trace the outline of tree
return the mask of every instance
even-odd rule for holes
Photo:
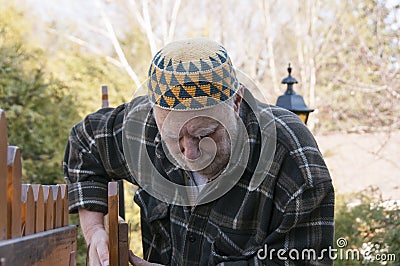
[[[399,41],[400,37],[399,24],[395,21],[396,15],[399,11],[400,6],[388,6],[385,1],[370,0],[366,1],[356,0],[341,1],[336,7],[338,16],[329,31],[329,35],[321,47],[321,53],[317,58],[319,63],[317,68],[319,81],[321,118],[325,121],[325,131],[339,130],[364,132],[369,131],[393,130],[399,128],[400,115],[400,106],[397,104],[400,98],[400,75],[399,71],[400,55],[400,48]]]
[[[6,113],[8,119],[9,135],[9,144],[17,146],[21,149],[25,182],[48,183],[64,182],[61,165],[63,153],[71,126],[77,115],[73,98],[67,94],[67,87],[46,71],[45,66],[46,61],[42,50],[27,46],[24,41],[24,31],[29,29],[29,24],[24,18],[23,14],[16,11],[12,6],[7,7],[1,6],[0,11],[4,16],[0,17],[0,99],[1,107]]]
[[[310,107],[317,109],[311,116],[309,126],[315,131],[325,132],[338,131],[372,131],[399,127],[398,106],[395,101],[399,99],[399,23],[398,19],[399,5],[389,5],[388,1],[368,0],[321,1],[309,0],[299,0],[287,2],[260,0],[247,2],[239,1],[209,1],[191,2],[183,0],[165,0],[161,2],[146,0],[129,0],[107,1],[95,0],[92,14],[97,14],[97,18],[91,21],[80,19],[75,27],[81,31],[51,27],[52,32],[78,44],[120,71],[120,77],[126,76],[134,83],[135,89],[145,80],[147,68],[152,56],[158,49],[171,40],[188,37],[203,36],[212,38],[222,43],[229,50],[235,66],[255,80],[270,103],[274,104],[277,96],[283,92],[285,88],[279,86],[278,81],[287,75],[286,69],[288,62],[292,63],[294,76],[298,79],[297,93],[302,94]],[[86,28],[86,34],[81,33]]]

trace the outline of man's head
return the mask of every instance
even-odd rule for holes
[[[236,78],[236,74],[225,48],[211,40],[202,38],[198,39],[188,39],[171,43],[158,52],[153,59],[149,72],[148,88],[150,101],[154,103],[154,113],[157,125],[170,153],[180,166],[192,171],[195,171],[207,178],[211,178],[221,172],[228,163],[231,150],[231,145],[234,141],[237,128],[239,108],[242,98],[243,92]]]

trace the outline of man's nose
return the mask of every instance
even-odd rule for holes
[[[191,160],[195,160],[199,158],[201,154],[199,148],[199,141],[197,138],[187,137],[183,137],[181,143],[181,151],[185,156],[187,159]]]

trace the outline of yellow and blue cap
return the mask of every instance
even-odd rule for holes
[[[150,101],[164,109],[175,110],[189,110],[202,109],[216,105],[229,99],[235,94],[239,88],[239,83],[231,61],[225,48],[216,42],[205,38],[197,38],[193,39],[187,39],[173,42],[167,45],[156,54],[153,59],[148,74],[148,94]]]

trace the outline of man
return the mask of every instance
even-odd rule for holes
[[[312,135],[298,117],[291,112],[257,101],[238,79],[225,48],[211,40],[199,38],[172,42],[157,53],[151,64],[147,83],[148,95],[134,98],[131,102],[113,109],[107,108],[90,115],[72,129],[65,155],[64,170],[69,189],[70,213],[78,212],[84,236],[90,247],[89,255],[92,265],[108,265],[108,237],[103,224],[103,217],[107,210],[107,183],[113,179],[125,179],[139,186],[134,199],[141,208],[141,219],[144,255],[148,262],[131,254],[131,262],[137,265],[150,265],[156,263],[167,265],[264,265],[332,264],[332,259],[327,252],[333,244],[333,226],[334,193],[329,173]]]

